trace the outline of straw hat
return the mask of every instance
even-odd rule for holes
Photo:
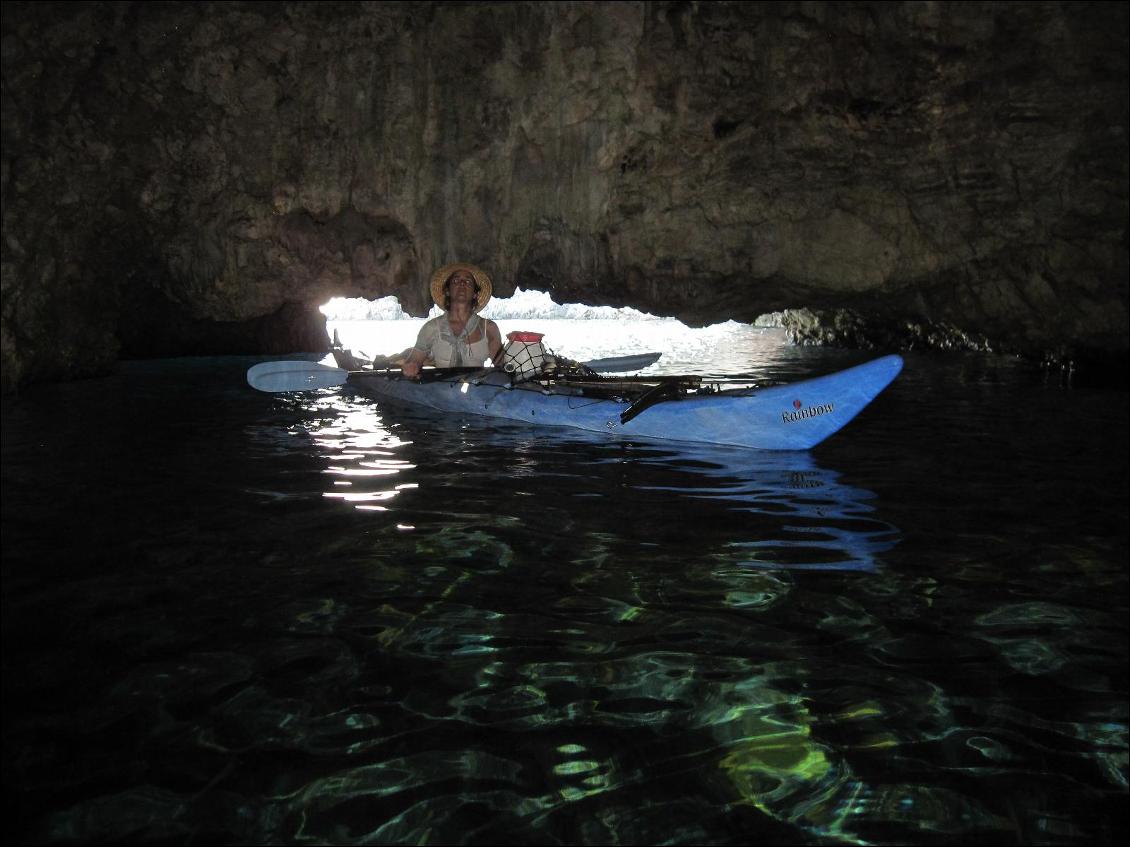
[[[479,288],[475,313],[481,312],[491,297],[493,288],[491,279],[486,272],[471,263],[455,262],[443,266],[436,270],[431,279],[430,288],[433,300],[440,308],[444,308],[444,290],[446,282],[451,275],[460,269],[471,273]]]

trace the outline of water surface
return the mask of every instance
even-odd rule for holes
[[[300,395],[259,395],[242,381],[252,357],[127,363],[111,378],[37,389],[5,406],[3,424],[4,781],[9,831],[32,842],[447,843],[1122,843],[1127,803],[1127,394],[1067,389],[1008,358],[908,355],[904,375],[849,427],[811,453],[779,454],[627,441],[379,406],[346,390]],[[717,373],[784,382],[858,363],[865,354],[783,347],[752,331],[667,355],[657,367],[679,372],[706,356]],[[660,348],[634,335],[621,348],[594,340],[591,356]]]

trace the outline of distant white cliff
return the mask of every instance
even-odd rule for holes
[[[580,304],[556,304],[547,292],[517,288],[511,298],[492,298],[481,315],[495,320],[536,319],[655,321],[664,319],[634,309]],[[320,308],[329,320],[344,321],[385,321],[411,319],[410,315],[405,314],[395,295],[371,301],[360,298],[334,298]],[[433,306],[430,316],[438,315],[441,310]]]

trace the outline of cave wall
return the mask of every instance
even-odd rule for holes
[[[1117,3],[130,3],[4,3],[2,132],[2,353],[4,386],[103,372],[118,357],[324,348],[318,305],[332,296],[398,296],[408,312],[425,313],[430,269],[456,258],[483,263],[503,296],[517,286],[549,290],[559,302],[627,305],[700,323],[798,307],[849,311],[881,326],[946,325],[993,348],[1036,352],[1085,344],[1125,356],[1127,341],[1127,10]]]

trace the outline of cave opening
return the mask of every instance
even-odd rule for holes
[[[774,359],[789,345],[784,330],[767,320],[749,324],[730,321],[699,327],[689,326],[676,318],[657,316],[628,307],[593,306],[577,303],[557,304],[547,291],[517,289],[510,298],[493,297],[480,314],[496,322],[502,335],[517,331],[542,333],[544,346],[557,355],[580,361],[612,356],[662,353],[661,360],[649,368],[658,372],[725,372],[729,362],[747,358],[752,349]],[[319,308],[326,318],[327,338],[340,338],[341,345],[368,360],[376,356],[394,356],[412,347],[423,322],[442,313],[435,305],[426,318],[407,315],[394,295],[376,299],[333,297]]]

